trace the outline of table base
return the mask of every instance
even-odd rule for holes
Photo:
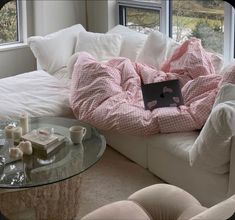
[[[38,187],[34,187],[21,190],[14,190],[7,192],[0,193],[0,210],[2,214],[9,218],[15,214],[24,212],[24,210],[34,210],[36,220],[43,220],[47,219],[54,220],[64,219],[67,220],[72,219],[78,214],[79,208],[79,197],[80,191],[79,191],[81,180],[81,174],[61,182]]]

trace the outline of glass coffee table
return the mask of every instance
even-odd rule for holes
[[[0,209],[3,214],[7,216],[12,212],[12,207],[18,212],[22,212],[27,207],[28,209],[33,208],[35,212],[36,219],[72,219],[78,212],[79,205],[78,201],[79,197],[79,187],[81,179],[81,173],[89,168],[97,162],[102,156],[106,147],[106,143],[105,139],[96,129],[89,125],[81,122],[75,119],[56,117],[41,117],[39,118],[30,118],[30,130],[46,127],[54,128],[54,132],[62,135],[66,137],[65,144],[45,156],[35,152],[29,156],[24,156],[22,160],[15,161],[10,158],[8,153],[10,145],[12,146],[11,140],[6,140],[5,145],[0,147],[0,155],[5,158],[5,167],[1,167],[0,180],[0,192]],[[82,143],[74,145],[70,139],[69,126],[80,125],[86,127],[87,131]]]

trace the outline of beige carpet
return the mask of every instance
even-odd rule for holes
[[[82,178],[81,192],[80,199],[80,210],[75,220],[79,220],[83,216],[93,210],[99,207],[112,202],[125,199],[131,194],[136,191],[147,186],[158,183],[163,182],[159,178],[153,175],[145,169],[124,157],[116,151],[109,147],[108,146],[104,154],[104,155],[99,162],[95,164],[92,168],[83,173]]]
[[[145,169],[133,162],[129,160],[108,146],[101,160],[97,162],[94,166],[89,169],[82,174],[82,181],[80,190],[80,209],[78,214],[74,220],[79,220],[83,216],[99,207],[112,202],[125,199],[131,194],[136,191],[147,186],[158,183],[162,182],[160,179],[153,175]],[[13,214],[10,218],[10,220],[36,220],[34,209],[26,209],[25,212]]]

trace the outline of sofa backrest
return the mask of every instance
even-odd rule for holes
[[[127,57],[132,61],[140,62],[154,66],[159,68],[162,62],[170,58],[170,57],[174,51],[180,44],[158,31],[154,31],[148,35],[132,30],[122,25],[118,25],[113,28],[106,33],[111,34],[119,34],[122,38],[122,43],[120,52],[119,56]],[[28,40],[29,45],[37,60],[37,69],[43,69],[51,74],[60,68],[67,66],[69,59],[75,52],[75,48],[77,43],[77,39],[80,31],[85,31],[82,25],[78,24],[51,34],[44,37],[38,36],[30,37]],[[208,52],[211,56],[212,62],[217,74],[218,73],[221,72],[223,65],[223,60],[221,56],[217,54]],[[67,40],[71,38],[73,40]]]

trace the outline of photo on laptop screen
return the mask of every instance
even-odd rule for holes
[[[181,92],[180,84],[178,79],[174,80],[171,80],[159,82],[148,84],[142,84],[141,88],[143,96],[145,108],[147,110],[152,110],[156,108],[167,107],[177,107],[184,104],[183,99]]]

